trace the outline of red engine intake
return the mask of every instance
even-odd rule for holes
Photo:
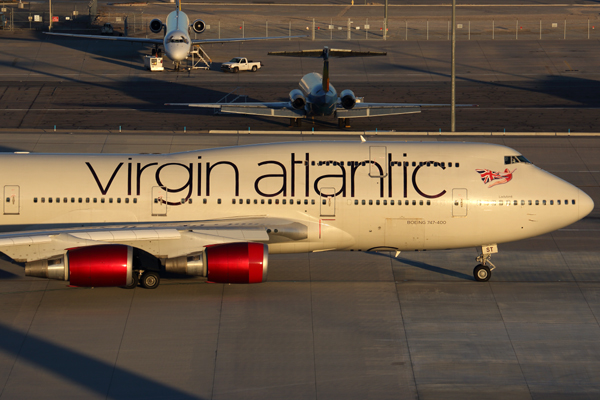
[[[130,246],[111,244],[85,247],[72,249],[68,251],[68,264],[70,280],[70,284],[74,286],[93,287],[126,286],[133,282],[133,250]]]
[[[217,283],[259,283],[267,280],[268,260],[268,247],[260,243],[229,243],[225,244],[211,246],[206,249],[206,261],[208,272],[208,280]]]

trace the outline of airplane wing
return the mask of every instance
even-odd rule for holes
[[[286,118],[300,118],[305,116],[305,111],[292,108],[289,102],[248,102],[246,103],[167,103],[164,105],[177,106],[183,106],[218,109],[221,113],[238,114],[253,115]]]
[[[0,234],[0,251],[17,261],[28,262],[55,257],[63,254],[67,249],[105,244],[118,244],[129,245],[146,251],[158,257],[174,258],[191,254],[200,250],[209,245],[239,242],[280,242],[302,240],[308,238],[308,228],[305,224],[291,220],[256,216],[210,221],[195,221],[187,223],[163,224],[115,225],[106,227],[32,231]],[[251,225],[241,226],[235,222],[243,222]],[[267,232],[267,227],[274,229]]]
[[[267,37],[260,37],[238,38],[212,39],[192,39],[193,44],[219,43],[236,42],[252,41],[269,40],[284,39],[297,38],[302,38],[307,36],[305,35],[298,35],[296,36],[289,36]]]
[[[163,44],[163,40],[161,39],[142,38],[121,36],[94,35],[80,34],[59,33],[55,32],[43,32],[48,35],[71,37],[83,38],[103,40],[121,41],[142,43],[155,44]]]
[[[431,104],[409,103],[358,103],[351,109],[345,109],[339,105],[336,110],[336,116],[339,118],[357,118],[406,114],[413,113],[420,113],[422,108],[427,108],[450,107],[450,104]],[[469,104],[457,104],[456,107],[477,107],[477,105]]]

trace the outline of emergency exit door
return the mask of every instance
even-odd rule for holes
[[[4,187],[4,215],[18,215],[20,212],[20,190],[19,186],[15,185],[8,185]]]
[[[152,216],[167,216],[167,192],[165,187],[155,186],[152,189]]]

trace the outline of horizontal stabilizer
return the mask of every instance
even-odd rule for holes
[[[102,40],[107,40],[129,42],[141,43],[156,44],[164,44],[162,39],[143,38],[137,37],[115,36],[99,35],[77,34],[64,33],[50,32],[44,32],[44,34],[48,35],[70,37],[91,39]]]
[[[383,56],[387,55],[387,52],[359,51],[340,49],[328,49],[328,53],[329,57],[358,57],[379,56]],[[322,58],[326,50],[322,49],[316,49],[314,50],[292,51],[281,51],[269,52],[268,55],[282,56],[297,57],[305,57]]]
[[[296,36],[288,36],[266,37],[258,37],[236,38],[212,39],[192,39],[192,44],[207,44],[211,43],[212,44],[234,42],[256,41],[269,40],[286,39],[299,38],[303,38],[307,35],[298,35]]]
[[[302,118],[305,114],[304,110],[298,110],[291,108],[273,108],[257,106],[247,106],[241,107],[230,105],[226,106],[222,106],[220,110],[223,113],[239,114],[254,115],[275,117],[288,118]]]

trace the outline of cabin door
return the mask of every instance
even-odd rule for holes
[[[20,187],[16,185],[8,185],[4,187],[4,199],[5,197],[4,206],[4,215],[16,215],[20,214]]]
[[[155,186],[152,189],[152,216],[167,216],[167,192],[165,187]]]
[[[468,210],[467,211],[468,205],[468,196],[467,189],[459,188],[455,188],[453,191],[452,217],[466,217]]]
[[[321,217],[335,217],[336,207],[336,192],[335,188],[331,187],[324,187],[320,189],[320,213]]]

